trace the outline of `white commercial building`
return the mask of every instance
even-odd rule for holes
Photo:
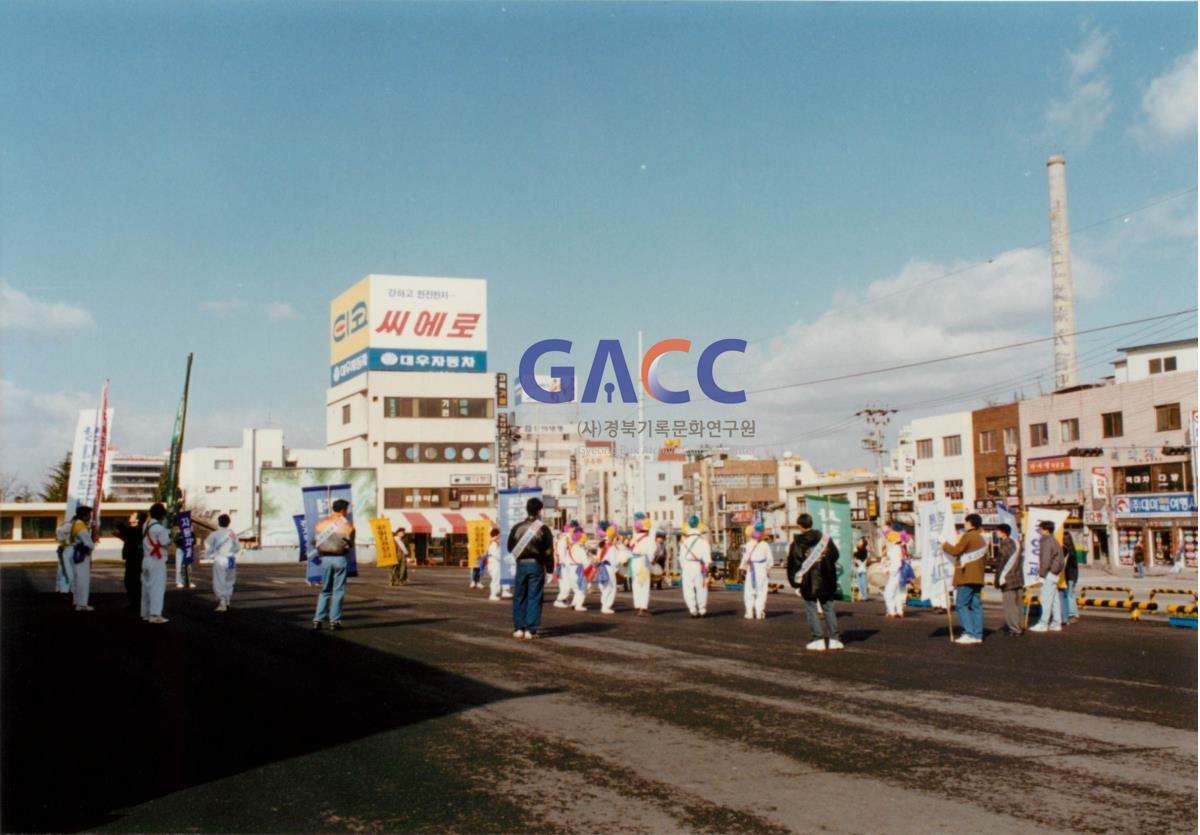
[[[891,455],[894,463],[912,462],[912,473],[900,473],[902,495],[906,481],[911,483],[913,496],[918,505],[945,499],[949,500],[957,521],[961,522],[964,515],[973,509],[976,496],[973,439],[973,414],[970,410],[915,419],[901,430],[897,450]]]
[[[158,488],[167,459],[166,455],[136,455],[122,452],[110,446],[106,455],[105,476],[103,488],[106,496],[121,502],[152,502],[157,494]]]
[[[479,279],[367,275],[331,302],[331,386],[326,395],[326,443],[339,467],[368,467],[376,469],[379,513],[410,532],[415,555],[420,561],[455,562],[466,558],[466,522],[472,519],[496,519],[496,380],[487,369],[487,282]]]

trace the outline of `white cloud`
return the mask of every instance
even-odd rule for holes
[[[53,331],[57,333],[66,328],[94,327],[95,323],[91,313],[84,308],[60,302],[51,302],[34,298],[12,286],[6,281],[0,279],[0,330],[35,332]]]
[[[1139,122],[1132,127],[1131,131],[1140,144],[1146,148],[1180,140],[1195,140],[1197,129],[1197,54],[1194,50],[1191,54],[1178,57],[1166,71],[1151,81],[1142,98],[1142,113]]]
[[[1093,27],[1085,26],[1083,40],[1077,49],[1068,53],[1067,62],[1070,68],[1067,90],[1065,95],[1050,102],[1045,114],[1045,130],[1047,140],[1058,147],[1082,148],[1087,146],[1104,125],[1113,111],[1111,88],[1108,80],[1102,73],[1103,65],[1109,54],[1109,40],[1107,34]]]
[[[298,314],[292,304],[287,302],[270,302],[265,307],[267,317],[272,320],[285,320],[298,318]]]

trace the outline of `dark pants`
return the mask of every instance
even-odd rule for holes
[[[813,639],[818,640],[825,638],[829,640],[839,640],[839,635],[836,616],[832,600],[820,603],[820,613],[818,609],[818,602],[814,600],[804,600],[808,623]],[[823,612],[824,625],[827,635],[822,632],[822,614]]]
[[[126,557],[124,565],[124,584],[127,594],[128,605],[130,609],[140,610],[141,600],[141,588],[142,556],[134,558]]]
[[[513,616],[514,630],[526,630],[532,633],[537,633],[541,620],[545,575],[540,563],[535,560],[523,560],[517,562],[514,585],[513,608]]]

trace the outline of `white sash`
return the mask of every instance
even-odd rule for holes
[[[986,543],[984,546],[977,550],[965,553],[960,558],[959,562],[960,568],[985,557],[987,550]]]
[[[830,541],[830,537],[823,534],[820,541],[812,550],[809,555],[804,561],[794,577],[796,583],[799,583],[816,562],[822,557],[825,552]]]
[[[529,526],[526,531],[516,545],[512,552],[513,559],[519,559],[521,555],[540,531],[545,524],[539,520],[534,520]]]
[[[1008,574],[1016,564],[1019,557],[1023,556],[1019,543],[1014,542],[1015,547],[1013,553],[1006,562],[1001,572],[999,582],[1001,586],[1007,581]],[[1011,538],[1009,541],[1013,541]]]

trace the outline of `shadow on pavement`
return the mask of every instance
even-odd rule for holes
[[[502,689],[348,640],[353,630],[431,622],[427,619],[356,625],[342,633],[317,635],[270,607],[249,607],[222,614],[213,613],[209,595],[167,594],[167,625],[150,626],[125,609],[123,593],[93,593],[94,613],[75,613],[66,597],[52,593],[53,572],[43,569],[5,568],[0,579],[2,681],[0,685],[0,769],[0,814],[5,832],[77,831],[120,820],[122,809],[247,770],[317,752],[397,728],[531,693]],[[258,589],[246,583],[247,599]]]
[[[873,629],[852,629],[850,630],[842,630],[840,634],[842,642],[845,644],[864,642],[879,632],[879,630]]]

